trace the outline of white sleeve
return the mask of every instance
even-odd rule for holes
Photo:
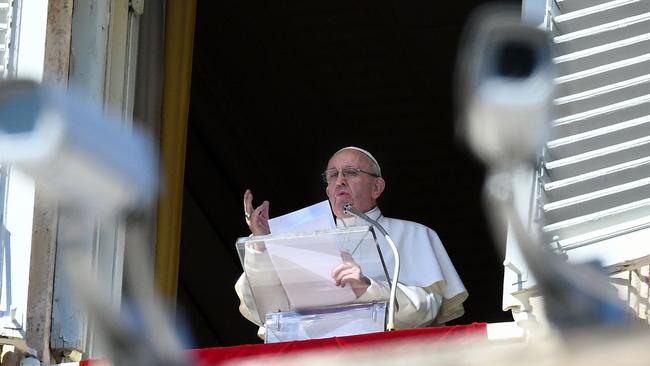
[[[396,329],[414,328],[428,326],[432,324],[440,308],[442,301],[442,296],[431,287],[423,287],[398,283],[398,287],[396,293],[396,300],[398,308],[395,314],[395,325]],[[390,294],[390,285],[385,281],[378,282],[370,278],[371,284],[366,291],[355,302],[359,303],[375,301],[381,299],[388,298]]]
[[[239,309],[242,315],[252,322],[260,326],[265,322],[260,318],[260,314],[265,314],[272,311],[282,310],[284,311],[289,308],[288,300],[280,281],[266,252],[248,248],[247,247],[244,262],[246,270],[240,277],[235,285],[235,290],[240,300],[240,304]],[[255,298],[251,287],[252,283],[255,287]]]
[[[251,289],[249,283],[245,273],[242,273],[235,285],[235,291],[238,296],[240,300],[239,310],[242,315],[247,319],[257,325],[262,325],[254,300]]]

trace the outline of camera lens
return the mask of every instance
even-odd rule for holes
[[[508,41],[510,42],[505,42],[498,47],[495,54],[496,58],[497,75],[502,77],[523,79],[529,77],[535,69],[537,60],[535,50],[530,44],[519,41]]]

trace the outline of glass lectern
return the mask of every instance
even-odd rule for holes
[[[375,281],[388,282],[388,275],[372,228],[368,226],[326,230],[312,232],[257,236],[239,238],[236,245],[254,300],[255,309],[266,326],[266,343],[348,335],[384,331],[387,297],[361,302],[350,287],[337,287],[332,277],[332,270],[345,261],[353,261],[360,265],[365,275]]]

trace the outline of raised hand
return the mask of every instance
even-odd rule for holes
[[[253,235],[263,235],[270,234],[270,228],[268,223],[269,217],[269,201],[264,201],[261,205],[256,208],[253,208],[253,196],[251,190],[247,189],[244,194],[243,198],[244,208],[244,214],[246,222],[250,230]]]

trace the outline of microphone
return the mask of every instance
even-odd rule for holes
[[[395,244],[387,232],[377,221],[372,219],[364,213],[357,210],[353,207],[352,203],[349,202],[343,205],[343,212],[347,215],[351,214],[360,218],[370,223],[378,229],[382,233],[389,244],[393,252],[395,260],[395,265],[390,288],[389,304],[387,325],[385,330],[390,331],[395,330],[394,321],[394,315],[396,307],[396,293],[400,267],[400,258],[399,253]]]

